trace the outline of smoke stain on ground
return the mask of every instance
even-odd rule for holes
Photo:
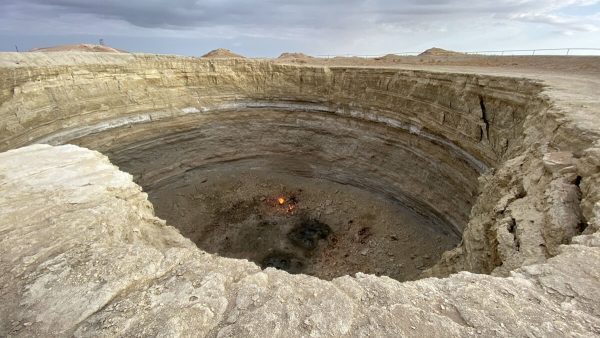
[[[331,228],[327,225],[315,219],[305,219],[296,227],[289,232],[287,236],[292,243],[297,246],[306,250],[313,250],[317,247],[318,241],[326,239],[331,232]]]
[[[287,237],[291,244],[297,248],[302,249],[302,253],[295,253],[278,251],[268,254],[261,262],[262,268],[272,267],[286,271],[290,273],[298,273],[302,272],[305,265],[304,261],[311,256],[312,251],[316,249],[320,241],[326,241],[331,232],[331,228],[327,225],[315,219],[301,219],[301,223],[287,233]],[[258,225],[260,226],[265,223],[262,222]]]

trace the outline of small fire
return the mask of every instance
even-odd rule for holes
[[[265,201],[268,205],[275,208],[276,210],[290,214],[294,214],[296,212],[298,201],[296,194],[292,193],[288,194],[280,194],[275,197],[265,197],[261,199]]]

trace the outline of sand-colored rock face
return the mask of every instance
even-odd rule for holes
[[[555,104],[561,92],[528,79],[414,70],[286,65],[252,60],[211,60],[147,55],[6,53],[0,57],[0,147],[7,152],[0,153],[0,232],[1,335],[201,335],[220,336],[367,335],[464,336],[470,334],[515,336],[598,335],[600,330],[599,219],[600,209],[600,147],[595,123],[585,123],[566,103]],[[106,153],[112,161],[133,174],[137,182],[151,191],[196,168],[250,158],[281,158],[295,152],[300,161],[313,163],[308,175],[363,187],[393,196],[412,209],[462,233],[463,241],[423,275],[443,277],[401,283],[386,277],[360,274],[327,280],[269,269],[263,271],[251,262],[206,254],[155,215],[142,189],[99,153],[74,146],[27,145],[35,143],[77,144]],[[325,164],[336,162],[347,171],[330,171]],[[296,166],[281,170],[292,173]]]

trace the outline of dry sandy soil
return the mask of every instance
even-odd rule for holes
[[[446,71],[466,71],[470,70],[487,73],[491,71],[501,72],[515,76],[521,71],[532,73],[546,72],[564,75],[600,75],[600,56],[491,56],[458,54],[453,56],[435,55],[401,56],[390,54],[380,58],[344,57],[325,58],[305,57],[298,57],[301,61],[310,60],[310,64],[336,66],[355,66],[413,68],[434,68],[447,67]],[[285,62],[294,62],[294,57],[287,57]]]

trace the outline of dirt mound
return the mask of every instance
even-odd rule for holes
[[[449,56],[464,55],[463,53],[452,51],[434,47],[434,48],[427,49],[427,50],[423,52],[418,56]]]
[[[387,54],[385,55],[380,57],[376,57],[375,60],[390,61],[394,62],[399,60],[402,58],[398,55],[392,54]]]
[[[86,52],[94,52],[117,53],[126,53],[126,51],[121,50],[110,47],[109,46],[92,44],[72,44],[70,45],[62,45],[49,47],[37,48],[31,49],[30,52],[63,52],[67,51]]]
[[[284,52],[277,58],[280,59],[313,59],[313,57],[299,52],[291,52],[293,53],[288,52]]]
[[[227,49],[220,48],[211,51],[201,56],[204,58],[245,58],[244,56],[234,53]]]

